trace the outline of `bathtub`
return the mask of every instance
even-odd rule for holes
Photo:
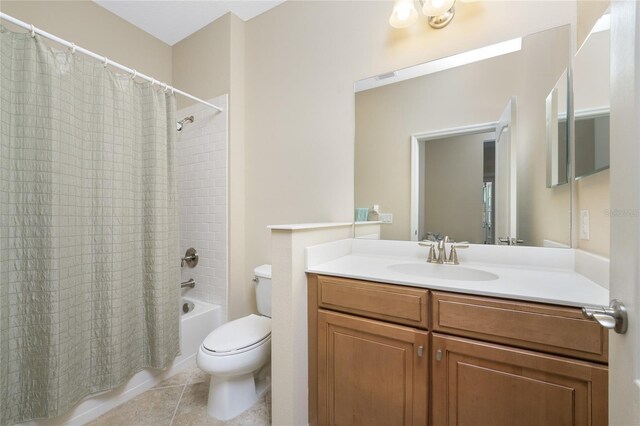
[[[146,369],[137,373],[125,384],[115,389],[87,397],[64,415],[55,418],[32,421],[20,424],[34,426],[48,426],[64,424],[78,425],[90,422],[115,407],[133,398],[146,390],[151,388],[171,376],[185,369],[195,365],[195,358],[200,345],[208,334],[223,323],[222,310],[220,306],[189,298],[182,297],[180,304],[181,319],[180,326],[181,337],[180,342],[181,354],[164,370]],[[193,307],[189,312],[183,313],[183,307],[185,303]]]
[[[193,299],[183,297],[180,302],[181,320],[181,355],[173,362],[184,362],[192,358],[194,359],[199,347],[202,343],[207,335],[214,329],[221,325],[223,321],[220,306],[211,304]],[[189,311],[185,312],[185,304],[193,308]]]

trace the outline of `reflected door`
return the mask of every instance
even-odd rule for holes
[[[516,98],[514,95],[507,104],[496,126],[496,177],[495,200],[495,228],[496,244],[510,244],[518,242],[517,237],[516,193],[517,189],[516,184],[516,128],[517,124],[516,115]]]

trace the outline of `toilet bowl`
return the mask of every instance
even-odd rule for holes
[[[271,292],[271,265],[263,265],[254,270],[256,277],[256,293],[258,301],[258,310],[262,315],[253,314],[224,324],[209,334],[202,343],[196,357],[197,364],[201,370],[211,375],[207,411],[210,416],[223,421],[230,420],[252,406],[270,388],[271,322],[270,296]]]

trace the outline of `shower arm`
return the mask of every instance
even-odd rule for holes
[[[196,284],[195,280],[192,278],[185,282],[182,282],[181,284],[181,288],[194,288]]]

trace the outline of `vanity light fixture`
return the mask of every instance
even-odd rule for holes
[[[422,12],[427,18],[429,24],[432,28],[439,29],[443,28],[451,22],[455,14],[454,4],[456,0],[417,0],[421,6]],[[393,10],[388,23],[393,27],[399,29],[407,28],[416,22],[418,17],[418,13],[416,9],[416,0],[395,0]]]

